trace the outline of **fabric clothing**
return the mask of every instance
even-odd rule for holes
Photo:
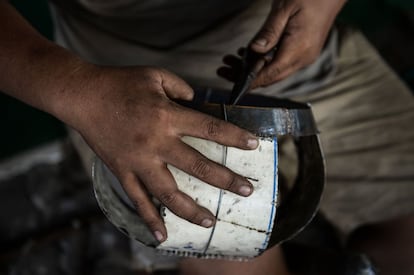
[[[92,24],[73,13],[66,13],[62,7],[52,4],[51,9],[55,25],[55,39],[57,43],[69,49],[89,61],[97,64],[118,66],[139,65],[149,65],[162,67],[175,73],[191,84],[198,86],[225,88],[231,88],[230,83],[216,76],[216,69],[222,62],[223,54],[234,53],[242,46],[247,45],[254,34],[260,27],[267,15],[270,7],[270,0],[260,0],[254,2],[241,12],[222,23],[211,28],[202,34],[168,49],[160,49],[153,47],[146,47],[130,39],[123,39],[113,35],[107,31],[97,28]]]
[[[327,182],[322,199],[321,208],[326,217],[343,232],[347,233],[363,224],[378,222],[409,214],[414,212],[414,99],[412,93],[382,59],[361,33],[350,29],[341,29],[339,37],[339,49],[334,79],[324,87],[305,95],[292,97],[292,99],[311,103],[320,134],[321,142],[326,159],[327,175]],[[272,95],[268,91],[265,95]]]
[[[123,38],[113,34],[110,30],[103,28],[97,28],[92,22],[92,18],[86,19],[82,16],[85,8],[94,9],[95,13],[108,13],[110,6],[116,10],[117,4],[104,4],[96,5],[88,4],[78,10],[72,1],[63,2],[58,0],[52,0],[59,5],[51,5],[55,21],[55,39],[57,43],[67,48],[93,63],[105,65],[123,66],[134,65],[147,65],[163,67],[177,74],[191,84],[198,87],[208,87],[224,89],[231,89],[231,83],[217,76],[216,71],[221,64],[223,56],[230,53],[234,53],[242,46],[247,45],[263,23],[270,10],[271,0],[256,0],[238,14],[229,18],[220,24],[216,25],[206,32],[171,48],[165,49],[143,45],[134,38]],[[325,47],[319,58],[314,63],[293,76],[275,84],[269,89],[273,94],[283,92],[285,97],[306,93],[316,89],[328,82],[333,77],[335,70],[335,62],[337,50],[337,33],[334,29],[330,35]],[[72,3],[67,13],[64,3]],[[134,35],[143,35],[136,31]],[[134,10],[133,4],[130,9]],[[186,25],[187,21],[181,24]],[[239,3],[238,8],[242,8]],[[119,31],[124,31],[121,27]]]
[[[318,127],[327,165],[327,184],[321,204],[322,211],[342,232],[347,233],[360,225],[384,220],[414,212],[414,126],[414,100],[410,91],[385,63],[376,51],[358,31],[342,28],[331,38],[336,44],[334,54],[335,65],[319,61],[319,68],[329,68],[317,71],[325,74],[310,74],[307,67],[287,79],[268,88],[253,91],[268,96],[288,97],[292,99],[311,103]],[[194,85],[226,89],[230,88],[231,84],[217,77],[215,72],[225,54],[234,52],[241,46],[246,45],[259,29],[269,12],[270,0],[258,0],[221,24],[212,26],[209,30],[167,49],[152,48],[141,45],[135,41],[114,35],[73,14],[65,14],[61,8],[54,8],[57,42],[86,59],[97,64],[116,65],[151,65],[160,66],[172,71]],[[318,77],[323,80],[317,85],[307,85]],[[77,137],[79,147],[87,146]],[[81,149],[82,152],[86,152],[90,149]],[[294,85],[299,82],[304,85]]]
[[[74,17],[86,22],[95,28],[108,33],[116,39],[124,39],[143,46],[158,48],[169,48],[181,43],[210,29],[224,20],[246,8],[253,0],[225,0],[227,1],[213,0],[206,1],[200,0],[176,0],[172,1],[160,0],[119,0],[115,1],[101,0],[52,0],[56,6],[65,11],[65,15]]]
[[[327,184],[322,201],[321,208],[331,221],[344,231],[348,232],[361,224],[381,221],[412,213],[414,209],[414,99],[411,91],[385,63],[375,50],[359,32],[343,29],[337,62],[337,72],[335,78],[326,87],[304,97],[293,98],[310,102],[321,133],[321,140],[327,163]]]

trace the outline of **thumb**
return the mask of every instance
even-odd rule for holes
[[[169,98],[172,99],[193,100],[194,92],[193,90],[185,81],[174,74],[165,70],[161,70],[161,84],[164,91]]]
[[[284,9],[272,9],[272,10],[264,23],[262,27],[250,44],[251,49],[256,52],[261,53],[266,53],[277,44],[288,22],[289,18],[289,12]]]

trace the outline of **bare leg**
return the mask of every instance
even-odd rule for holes
[[[182,275],[209,275],[213,274],[218,275],[235,275],[233,274],[242,275],[258,275],[262,274],[271,275],[287,275],[291,274],[287,270],[280,246],[276,246],[265,252],[260,256],[250,261],[244,262],[233,261],[217,260],[186,259],[181,261],[179,267]]]

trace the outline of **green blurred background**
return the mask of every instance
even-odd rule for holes
[[[352,25],[361,29],[369,39],[377,48],[386,60],[410,86],[414,88],[414,0],[349,0],[338,18],[339,21]],[[8,157],[37,145],[43,144],[49,141],[60,138],[66,135],[64,126],[54,118],[42,112],[36,110],[5,95],[0,92],[0,123],[1,127],[0,144],[0,161]],[[47,38],[52,39],[53,35],[53,28],[46,0],[15,0],[10,2]]]

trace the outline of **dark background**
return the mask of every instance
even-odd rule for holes
[[[414,89],[414,1],[410,0],[349,0],[338,18],[340,22],[352,25],[362,30],[386,60],[409,86]],[[65,136],[64,126],[54,118],[42,112],[36,110],[5,95],[0,92],[0,160],[40,144]],[[15,0],[10,2],[47,38],[52,39],[53,35],[53,28],[46,0]]]

